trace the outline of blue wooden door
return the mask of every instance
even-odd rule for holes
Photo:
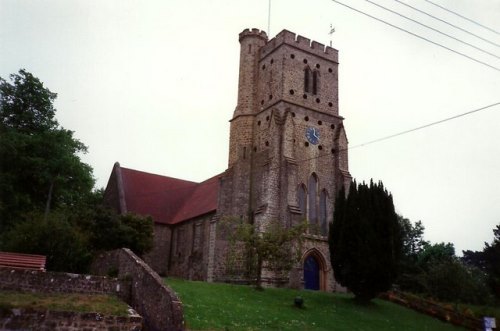
[[[304,266],[304,288],[311,290],[320,290],[320,283],[319,264],[317,260],[314,256],[310,255],[305,259]]]

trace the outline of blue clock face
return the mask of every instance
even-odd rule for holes
[[[308,127],[306,130],[306,137],[309,142],[314,145],[318,144],[319,143],[320,135],[319,130],[313,127]]]

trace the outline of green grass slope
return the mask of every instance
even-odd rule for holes
[[[336,294],[311,291],[301,291],[286,289],[267,289],[263,291],[256,291],[251,287],[216,283],[196,282],[167,278],[166,283],[173,288],[180,297],[183,304],[186,323],[189,330],[344,330],[354,331],[371,330],[444,330],[463,330],[454,326],[391,303],[381,300],[374,300],[372,304],[365,306],[360,306],[354,303],[351,295]],[[304,300],[304,308],[300,309],[293,306],[293,301],[296,296],[301,296]]]

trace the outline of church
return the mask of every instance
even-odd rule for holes
[[[237,106],[230,122],[228,169],[200,183],[125,168],[115,163],[103,197],[107,204],[121,213],[132,212],[153,217],[154,223],[154,249],[143,258],[159,274],[195,280],[222,282],[231,281],[235,276],[228,271],[228,241],[220,227],[223,217],[236,217],[253,224],[259,229],[264,229],[271,220],[277,220],[285,227],[290,227],[306,220],[310,226],[305,236],[300,260],[290,273],[279,279],[270,274],[262,276],[264,283],[275,286],[287,286],[298,277],[301,288],[328,291],[342,290],[335,280],[330,262],[328,243],[328,226],[332,222],[335,197],[343,185],[347,187],[351,181],[348,166],[347,138],[338,107],[338,51],[334,49],[286,30],[282,31],[270,40],[264,31],[246,29],[239,34],[240,50],[239,79]]]

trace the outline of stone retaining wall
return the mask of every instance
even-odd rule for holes
[[[161,278],[143,261],[127,248],[104,253],[96,258],[91,268],[92,272],[99,275],[103,275],[116,270],[119,278],[131,279],[131,292],[129,301],[127,301],[144,319],[146,330],[152,331],[175,330],[184,330],[184,322],[182,309],[182,305],[175,292],[166,286]]]
[[[65,331],[88,330],[137,331],[142,330],[142,319],[139,315],[121,316],[123,317],[101,315],[97,313],[61,312],[57,311],[42,311],[30,309],[0,309],[0,330],[44,330]]]
[[[116,279],[100,276],[96,276],[56,272],[47,272],[35,270],[16,269],[5,267],[0,267],[0,289],[12,291],[49,293],[74,293],[97,294],[111,294],[116,295],[121,299],[125,301],[129,299],[131,291],[130,288],[130,281]]]

